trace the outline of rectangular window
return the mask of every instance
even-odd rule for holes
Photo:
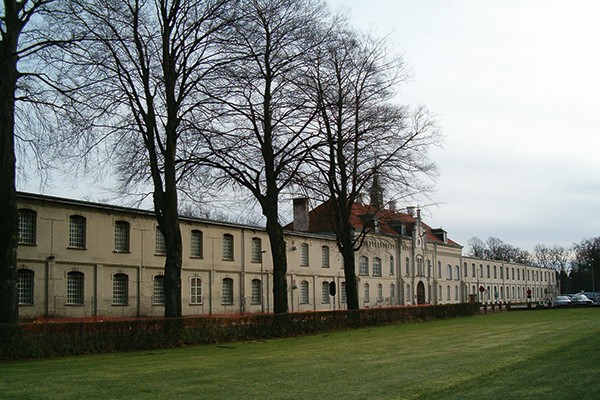
[[[33,293],[34,285],[34,272],[30,270],[26,269],[19,269],[18,272],[17,293],[18,297],[18,305],[32,305],[34,302],[34,291]]]
[[[364,285],[364,302],[367,303],[370,301],[370,290],[369,285],[370,284],[366,283]]]
[[[251,248],[251,261],[254,263],[261,263],[262,261],[262,241],[260,238],[254,237],[253,239],[252,237]]]
[[[234,303],[233,298],[234,300],[233,291],[233,279],[229,278],[224,278],[222,284],[222,304],[225,305],[231,305]]]
[[[262,304],[262,295],[261,280],[259,279],[253,279],[251,283],[251,303],[254,304]]]
[[[82,272],[72,271],[67,274],[67,292],[66,299],[68,305],[82,305],[84,302],[84,275]]]
[[[230,261],[234,260],[234,239],[232,235],[230,234],[224,234],[222,240],[222,244],[223,260]]]
[[[130,227],[128,222],[124,221],[115,221],[115,251],[118,252],[125,252],[125,253],[130,251],[129,242],[129,231]]]
[[[153,305],[165,305],[164,277],[163,274],[155,276],[153,281],[154,283],[152,301]]]
[[[120,273],[113,275],[113,305],[119,305],[124,306],[128,304],[128,275]]]
[[[36,212],[32,210],[22,209],[18,211],[18,243],[32,245],[36,244]]]
[[[194,258],[203,258],[203,235],[202,231],[197,230],[193,230],[191,233],[190,256]]]
[[[330,266],[330,250],[328,246],[322,246],[322,267],[325,268],[329,268]]]
[[[203,300],[202,291],[202,282],[201,278],[196,277],[192,277],[190,281],[190,303],[193,304],[202,304]]]
[[[346,282],[342,282],[341,284],[340,295],[340,299],[341,303],[345,304],[346,302],[347,297],[346,286]]]
[[[155,236],[155,254],[158,255],[165,255],[166,253],[166,242],[164,236],[159,227],[156,227]]]
[[[74,215],[69,218],[69,247],[74,248],[80,249],[84,249],[86,245],[86,220],[83,216]]]

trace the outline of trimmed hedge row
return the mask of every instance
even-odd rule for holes
[[[189,345],[258,340],[306,335],[323,332],[396,323],[450,318],[473,315],[479,313],[479,303],[464,303],[451,305],[365,309],[361,310],[278,314],[260,314],[231,317],[216,317],[210,316],[169,319],[148,319],[95,322],[33,323],[15,325],[0,325],[0,359],[40,358],[72,355],[171,348]]]

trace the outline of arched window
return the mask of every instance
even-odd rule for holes
[[[393,276],[395,273],[395,268],[394,257],[392,256],[390,256],[390,270],[389,275]]]
[[[36,220],[37,215],[35,211],[28,209],[18,209],[18,244],[36,245]]]
[[[370,301],[370,292],[369,285],[370,284],[366,283],[364,285],[364,302],[367,303]]]
[[[123,273],[118,273],[113,276],[113,297],[112,304],[117,305],[124,306],[128,304],[128,286],[129,282],[128,279],[128,275]]]
[[[379,302],[383,302],[383,286],[382,284],[378,284],[377,287],[377,301]]]
[[[259,279],[253,279],[251,282],[251,303],[254,304],[262,304],[262,289],[261,280]]]
[[[223,234],[222,241],[222,256],[223,260],[228,261],[233,261],[234,259],[234,239],[233,235],[226,233],[227,234]]]
[[[329,282],[325,281],[323,281],[322,284],[322,304],[329,304],[330,302],[329,286]]]
[[[391,299],[395,298],[395,294],[396,290],[395,288],[395,284],[390,284],[390,297]]]
[[[115,252],[122,252],[126,253],[130,251],[130,224],[125,221],[116,221],[114,226],[115,230],[114,234],[115,246]]]
[[[329,247],[324,245],[321,249],[322,249],[322,267],[325,268],[329,268],[330,266],[330,251]]]
[[[451,300],[451,296],[450,287],[451,286],[447,285],[447,301],[450,301]]]
[[[301,266],[309,266],[309,245],[306,243],[302,243],[301,246],[301,258],[300,263],[301,261]]]
[[[261,263],[262,261],[262,242],[261,238],[255,237],[254,236],[251,240],[251,262],[256,263]]]
[[[231,278],[224,278],[222,282],[222,304],[225,305],[233,305],[234,303],[233,283],[233,279]]]
[[[82,216],[78,215],[73,215],[69,217],[69,248],[85,249],[86,245],[86,218]]]
[[[461,275],[460,274],[460,267],[461,266],[457,265],[455,267],[455,274],[454,279],[459,280],[460,280]]]
[[[369,271],[368,258],[364,256],[360,256],[359,261],[359,275],[368,275],[369,273]]]
[[[490,266],[488,265],[487,264],[486,269],[487,273],[486,276],[488,279],[491,278],[490,270]]]
[[[441,278],[442,276],[442,266],[441,261],[438,261],[438,278]]]
[[[80,305],[84,304],[84,273],[77,271],[72,271],[67,273],[67,288],[66,299],[68,305]]]
[[[493,268],[493,275],[494,279],[497,279],[497,266],[494,265]]]
[[[19,305],[34,305],[34,271],[27,269],[19,269],[17,279],[17,296]]]
[[[302,280],[300,286],[300,303],[303,304],[309,304],[309,282],[305,280]]]
[[[199,230],[192,230],[190,238],[190,256],[194,258],[203,258],[203,232]]]
[[[476,276],[476,267],[474,263],[472,265],[472,277],[475,278]]]
[[[405,260],[405,273],[406,275],[410,275],[410,259],[407,257]]]
[[[158,255],[165,255],[166,253],[166,243],[165,238],[162,232],[158,226],[157,225],[155,232],[155,254]]]
[[[152,303],[155,305],[165,305],[164,279],[164,275],[156,275],[153,279],[153,290]]]
[[[190,280],[190,304],[203,304],[203,298],[202,279],[198,277],[192,277]]]
[[[447,267],[447,278],[448,280],[452,280],[452,267],[453,266],[449,265]]]

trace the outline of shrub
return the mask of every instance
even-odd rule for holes
[[[16,325],[0,325],[0,359],[36,358],[85,354],[169,348],[188,345],[218,343],[298,336],[338,330],[417,321],[424,321],[473,315],[479,313],[479,303],[464,303],[460,304],[414,307],[397,307],[356,310],[281,314],[261,314],[238,316],[205,316],[170,319],[145,319],[99,322],[27,323]]]

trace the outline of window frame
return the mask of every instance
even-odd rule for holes
[[[228,233],[224,233],[222,237],[222,260],[225,261],[234,261],[234,237],[232,234]]]
[[[73,306],[79,306],[84,305],[84,301],[85,299],[84,294],[85,276],[83,272],[79,271],[70,271],[67,273],[66,292],[66,305]]]
[[[34,283],[35,275],[34,271],[26,268],[19,268],[17,274],[17,297],[19,306],[23,305],[27,306],[30,305],[34,305]]]
[[[112,306],[128,306],[129,288],[129,276],[124,273],[117,273],[113,275],[113,285]]]
[[[87,221],[86,217],[79,215],[70,215],[69,218],[68,244],[68,248],[73,249],[79,249],[81,250],[86,249],[86,229]]]
[[[114,251],[117,253],[130,253],[130,223],[126,221],[122,220],[117,220],[114,224]]]
[[[203,295],[202,278],[195,276],[190,278],[190,305],[199,305],[203,304]]]
[[[37,239],[37,212],[33,210],[24,208],[18,210],[18,245],[36,245]]]
[[[203,259],[203,232],[197,229],[193,229],[190,233],[190,257],[194,258]]]

